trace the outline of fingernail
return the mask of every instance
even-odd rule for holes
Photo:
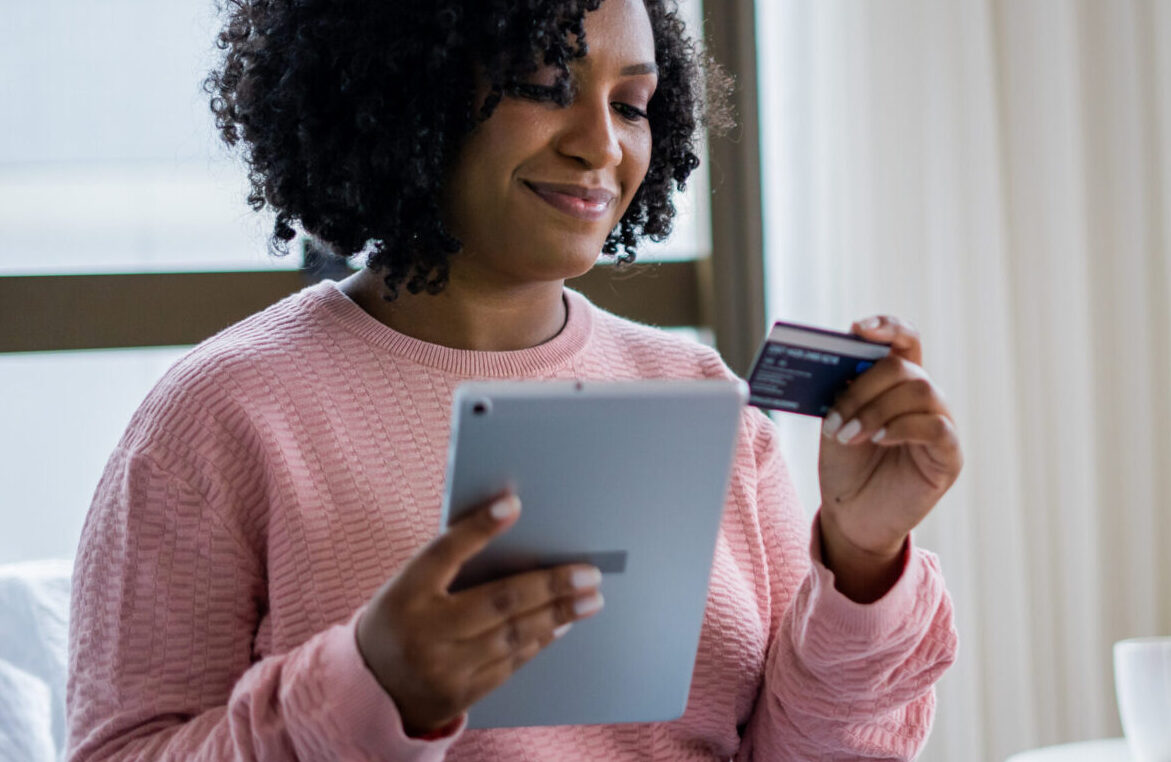
[[[869,439],[873,443],[877,443],[881,441],[885,436],[886,432],[885,428],[881,428]]]
[[[596,568],[591,568],[587,569],[575,569],[571,575],[571,586],[576,589],[582,589],[596,587],[602,580],[602,573]]]
[[[861,424],[856,418],[848,423],[838,432],[837,437],[838,442],[842,444],[846,444],[856,436],[862,428]]]
[[[835,410],[827,416],[823,424],[822,431],[823,435],[827,437],[832,437],[842,424],[842,418]]]
[[[597,611],[603,607],[603,600],[600,593],[595,593],[591,595],[574,601],[574,611],[577,616],[583,616]]]
[[[859,324],[862,329],[870,330],[878,327],[881,321],[880,317],[874,316],[864,320]]]
[[[490,509],[490,514],[492,518],[498,521],[502,521],[513,516],[519,512],[520,506],[519,499],[515,496],[511,495],[495,502]]]
[[[558,639],[565,635],[571,628],[572,623],[566,623],[554,629],[552,632],[554,639]]]

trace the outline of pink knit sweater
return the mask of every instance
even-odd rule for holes
[[[455,350],[414,340],[379,324],[327,282],[292,296],[201,344],[171,369],[143,403],[109,461],[85,525],[76,564],[70,632],[69,759],[389,760],[839,760],[912,758],[924,741],[933,715],[933,684],[956,654],[952,609],[935,557],[911,546],[897,586],[876,604],[858,605],[838,594],[788,480],[772,422],[754,409],[744,414],[687,709],[677,721],[652,724],[461,731],[428,742],[405,737],[395,705],[363,663],[355,642],[355,616],[373,592],[437,532],[453,388],[466,378],[722,378],[730,374],[712,350],[605,313],[568,291],[569,323],[555,339],[528,350],[494,353]]]

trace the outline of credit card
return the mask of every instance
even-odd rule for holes
[[[824,417],[839,395],[851,381],[890,353],[889,345],[860,338],[855,335],[783,322],[776,322],[761,348],[747,380],[750,390],[749,403],[759,407],[820,417]]]

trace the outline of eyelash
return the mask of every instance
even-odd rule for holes
[[[619,112],[625,118],[631,121],[645,120],[649,120],[649,116],[647,112],[630,105],[618,102],[612,104]],[[628,113],[623,113],[625,111]]]
[[[519,83],[513,87],[513,94],[519,97],[539,102],[555,102],[558,91],[556,87],[526,83]],[[615,102],[611,104],[625,120],[632,122],[636,122],[640,120],[649,120],[649,114],[645,111],[621,102]]]

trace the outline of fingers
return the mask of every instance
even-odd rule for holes
[[[898,358],[887,358],[882,369],[877,365],[869,372],[860,376],[838,400],[823,426],[823,434],[844,445],[853,445],[868,441],[885,446],[889,446],[911,442],[934,445],[943,445],[956,440],[955,429],[948,409],[941,395],[922,369]]]
[[[822,434],[834,438],[842,445],[861,440],[860,436],[864,431],[875,432],[889,419],[910,412],[935,412],[946,408],[926,372],[917,365],[901,357],[889,356],[878,361],[871,369],[854,379],[837,398],[828,413],[821,429]],[[885,400],[880,413],[873,409],[867,411],[867,418],[860,420],[858,414],[896,388],[899,392]],[[878,426],[867,428],[877,419]]]
[[[468,687],[473,703],[497,688],[505,682],[519,669],[525,664],[533,659],[545,647],[541,642],[533,641],[509,656],[495,661],[485,665],[471,675],[468,679]]]
[[[577,598],[567,610],[562,602],[511,620],[495,630],[467,642],[466,646],[482,657],[487,657],[482,666],[470,676],[471,692],[483,696],[497,687],[551,643],[568,632],[572,622],[592,616],[600,610],[603,604],[601,595],[596,592]]]
[[[602,574],[593,566],[578,564],[525,573],[453,594],[448,589],[462,565],[518,520],[521,505],[515,496],[508,493],[468,513],[424,548],[375,594],[358,624],[357,646],[376,677],[400,709],[404,726],[424,732],[439,727],[498,685],[559,635],[572,623],[599,611],[603,602],[597,590]]]
[[[879,438],[879,442],[890,446],[907,443],[921,443],[941,446],[950,445],[958,452],[959,442],[954,423],[945,416],[926,413],[913,413],[897,417],[878,429],[883,435]]]
[[[469,661],[477,661],[485,665],[514,656],[525,649],[533,642],[539,643],[542,648],[566,633],[573,623],[595,615],[605,605],[602,596],[597,590],[571,598],[562,598],[541,607],[502,621],[497,626],[474,637],[461,642],[454,647],[455,656],[466,655]]]
[[[595,588],[583,594],[560,598],[538,608],[502,621],[497,626],[476,636],[452,645],[450,656],[453,662],[478,665],[472,669],[466,680],[467,688],[472,702],[492,691],[511,677],[513,673],[553,642],[567,633],[575,622],[592,616],[599,612],[604,604],[601,594]]]
[[[501,495],[453,524],[424,548],[401,572],[400,577],[413,589],[428,589],[436,593],[446,591],[464,563],[482,550],[493,538],[513,525],[519,516],[520,502],[516,496],[510,493]]]
[[[866,440],[891,445],[908,442],[943,443],[955,436],[951,413],[941,394],[921,367],[922,351],[919,333],[910,323],[893,316],[880,315],[853,323],[852,331],[864,338],[890,343],[892,353],[854,380],[836,400],[823,425],[823,436],[835,438],[839,444],[857,444]],[[912,417],[895,426],[895,419],[916,415],[927,417]]]
[[[522,614],[559,602],[568,610],[575,599],[596,591],[602,580],[601,572],[595,567],[587,565],[570,565],[528,572],[485,584],[462,592],[452,597],[452,611],[450,626],[457,637],[468,638],[497,629],[505,622]],[[571,621],[572,615],[568,614],[558,624]]]
[[[917,365],[922,365],[922,351],[919,331],[908,322],[894,316],[880,315],[855,322],[851,327],[852,332],[866,339],[890,344],[893,354]]]

